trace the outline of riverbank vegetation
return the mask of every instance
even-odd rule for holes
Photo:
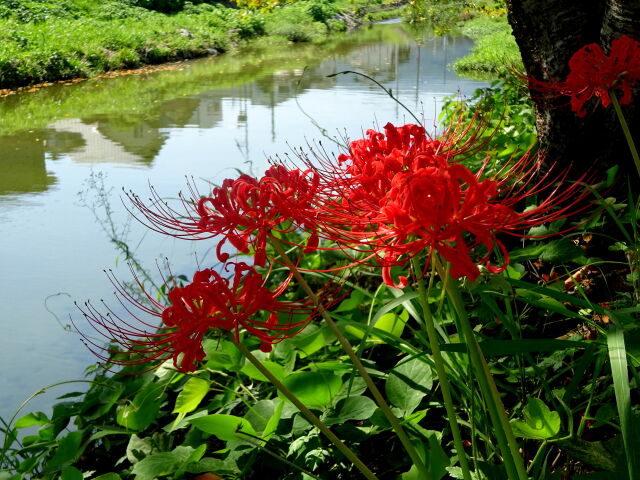
[[[476,41],[472,51],[469,55],[455,61],[453,65],[455,70],[459,75],[475,78],[486,78],[491,79],[500,75],[504,76],[510,72],[524,70],[519,50],[512,33],[511,28],[503,12],[499,11],[491,15],[479,15],[463,23],[458,32]]]
[[[233,4],[178,2],[137,2],[125,0],[112,0],[97,2],[78,0],[49,1],[45,0],[0,0],[0,87],[7,88],[50,81],[95,76],[107,71],[136,68],[144,64],[154,64],[215,54],[226,51],[251,38],[269,35],[273,42],[305,42],[318,40],[346,29],[356,16],[363,16],[367,13],[392,8],[391,4],[381,1],[305,0],[281,6],[269,4],[260,9],[248,10]],[[153,10],[148,7],[154,7],[171,12]]]
[[[396,0],[302,0],[294,2],[240,2],[224,4],[213,2],[130,0],[109,0],[102,2],[79,0],[52,1],[48,0],[0,0],[0,90],[55,81],[95,77],[106,72],[136,69],[140,66],[220,54],[260,38],[262,44],[275,45],[290,42],[323,42],[361,23],[373,22],[403,15],[412,23],[427,22],[433,24],[436,35],[451,32],[467,35],[479,42],[471,57],[456,64],[456,68],[464,75],[493,74],[506,65],[517,65],[517,51],[502,9],[495,7],[494,2],[449,2],[435,3],[425,9],[421,2],[409,2],[408,6]],[[472,20],[461,29],[457,25],[462,20]]]

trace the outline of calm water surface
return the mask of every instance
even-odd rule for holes
[[[0,416],[10,417],[20,403],[39,388],[61,381],[82,379],[85,367],[95,360],[74,333],[65,328],[71,319],[82,322],[72,301],[111,299],[113,289],[101,270],[112,267],[123,280],[131,279],[121,253],[109,238],[114,235],[124,238],[138,259],[155,272],[156,259],[169,258],[174,273],[193,274],[196,256],[201,264],[212,258],[208,243],[179,241],[149,232],[129,219],[120,194],[122,186],[146,196],[150,183],[163,195],[175,197],[187,174],[217,183],[241,170],[262,174],[269,157],[320,138],[329,151],[339,150],[327,137],[345,134],[358,139],[366,129],[389,122],[400,124],[412,121],[405,111],[369,80],[353,75],[326,76],[346,69],[366,73],[390,88],[413,112],[422,112],[431,126],[444,97],[460,92],[464,96],[485,83],[459,78],[446,66],[469,51],[472,42],[464,38],[428,38],[394,24],[374,26],[324,46],[292,45],[282,49],[253,49],[240,56],[204,59],[177,65],[174,70],[55,86],[0,99],[0,323]],[[57,395],[86,388],[81,384],[59,386],[33,400],[27,410],[48,410]]]

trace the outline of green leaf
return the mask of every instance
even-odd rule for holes
[[[285,402],[280,401],[277,405],[273,414],[267,423],[261,435],[261,436],[265,441],[269,439],[276,431],[280,420]]]
[[[272,374],[279,380],[282,380],[286,375],[284,368],[279,364],[275,362],[265,360],[260,363]],[[253,364],[249,363],[243,366],[240,371],[244,374],[253,379],[264,382],[268,382],[269,381]]]
[[[520,249],[516,249],[509,252],[509,257],[511,262],[517,262],[525,260],[529,260],[537,258],[543,253],[546,247],[542,244],[537,243]]]
[[[525,421],[516,420],[510,421],[515,435],[525,438],[544,440],[554,437],[559,433],[561,423],[559,413],[550,410],[542,400],[532,397],[528,402],[523,411]]]
[[[239,371],[242,365],[242,353],[237,349],[233,343],[227,340],[220,340],[208,339],[203,342],[203,348],[205,352],[205,365],[208,369],[222,371]]]
[[[329,331],[328,327],[315,329],[310,326],[294,337],[290,339],[290,343],[294,345],[300,352],[299,356],[302,358],[309,356],[323,348],[331,342],[336,337]]]
[[[340,377],[326,371],[317,371],[313,372],[300,372],[291,374],[284,378],[283,383],[302,403],[312,407],[323,407],[331,404],[333,398],[338,392],[343,384]],[[281,398],[287,398],[280,393]]]
[[[62,469],[62,474],[59,480],[83,480],[83,475],[81,471],[76,468],[72,466],[67,466]]]
[[[93,441],[109,435],[122,434],[126,435],[130,435],[130,431],[126,429],[115,427],[108,427],[98,427],[96,432],[90,436],[90,441]]]
[[[153,383],[149,383],[139,392],[136,395],[131,403],[127,405],[121,406],[117,409],[117,414],[116,419],[118,424],[126,428],[137,431],[145,430],[155,419],[165,395],[161,387]]]
[[[401,336],[409,317],[409,313],[405,310],[403,310],[400,315],[393,313],[387,313],[381,316],[375,324],[375,328],[386,332],[397,337]],[[374,338],[380,338],[374,334]]]
[[[353,290],[349,298],[342,301],[335,311],[336,312],[346,312],[354,310],[358,308],[362,303],[363,298],[364,300],[364,295],[362,291],[358,290]]]
[[[178,458],[172,452],[160,452],[148,456],[133,466],[132,472],[135,476],[136,480],[152,480],[160,476],[172,474],[175,470],[179,462]]]
[[[259,401],[250,408],[244,416],[244,418],[250,422],[256,432],[261,433],[265,430],[267,424],[274,414],[276,407],[276,403],[280,404],[284,402],[278,399],[276,400],[266,399]]]
[[[25,415],[16,421],[14,425],[15,428],[18,429],[26,428],[31,426],[41,424],[45,424],[50,422],[49,418],[42,412],[33,412]]]
[[[322,419],[326,425],[331,425],[341,423],[350,420],[365,420],[370,418],[377,408],[376,404],[371,398],[362,396],[354,396],[340,400],[332,411]]]
[[[402,409],[406,415],[412,413],[420,403],[423,397],[429,393],[433,384],[431,367],[419,358],[403,357],[391,371],[385,385],[385,389],[387,397],[392,404]]]
[[[54,455],[47,463],[47,467],[54,469],[60,466],[73,463],[82,453],[84,449],[81,447],[84,431],[76,431],[70,433],[58,440],[58,447]]]
[[[153,447],[151,438],[139,438],[136,434],[132,434],[127,445],[126,450],[126,456],[128,460],[131,464],[135,464],[149,455],[153,451]]]
[[[268,440],[276,430],[281,417],[283,407],[285,403],[279,399],[273,400],[262,400],[258,402],[245,414],[244,418],[249,421],[261,438]]]
[[[640,477],[638,453],[640,449],[640,440],[638,436],[637,426],[632,413],[630,394],[629,376],[624,335],[624,330],[613,323],[607,334],[607,343],[611,365],[615,396],[620,423],[626,457],[626,462],[629,474],[629,480],[634,480]]]
[[[191,419],[189,422],[199,429],[207,433],[214,435],[220,439],[225,441],[234,440],[241,440],[247,438],[239,432],[244,432],[250,435],[257,435],[249,420],[231,415],[219,414],[212,414],[207,416]]]
[[[198,377],[191,377],[184,385],[176,400],[173,413],[181,413],[186,414],[196,409],[208,392],[210,388],[210,382]]]
[[[92,480],[121,480],[121,476],[116,473],[110,472],[111,473],[106,473],[93,478]]]
[[[193,474],[211,472],[215,472],[219,474],[231,474],[238,473],[238,469],[234,461],[230,459],[221,460],[216,458],[208,457],[204,457],[196,463],[195,462],[190,464],[186,467],[186,471]]]
[[[552,264],[558,264],[570,261],[583,255],[582,249],[570,240],[567,238],[562,238],[546,243],[544,249],[540,255],[539,259]]]

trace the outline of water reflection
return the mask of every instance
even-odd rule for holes
[[[450,80],[459,80],[446,68],[449,61],[460,56],[469,46],[469,40],[444,37],[417,41],[400,25],[369,30],[331,45],[321,63],[322,46],[288,47],[286,52],[248,49],[243,62],[237,58],[215,58],[185,63],[180,71],[106,80],[94,80],[71,86],[56,86],[33,93],[25,93],[6,98],[0,104],[0,133],[21,128],[0,137],[0,160],[6,173],[0,178],[0,195],[44,191],[56,181],[45,169],[45,158],[53,160],[65,154],[78,163],[108,163],[150,166],[169,138],[168,130],[179,128],[213,129],[229,121],[225,116],[224,101],[242,102],[241,107],[227,109],[237,127],[247,128],[254,120],[248,116],[252,106],[265,106],[271,110],[269,130],[273,140],[276,134],[275,108],[295,97],[302,98],[310,91],[342,89],[380,93],[380,88],[364,77],[353,75],[327,76],[345,70],[356,70],[372,77],[405,99],[414,111],[422,110],[421,95],[425,90],[432,96],[451,94]],[[305,63],[305,67],[278,69],[273,67],[285,54],[296,59],[295,64]],[[233,72],[238,72],[237,85],[225,86]],[[241,141],[246,152],[250,151],[250,137]],[[47,124],[41,129],[24,130],[42,123]],[[380,37],[385,37],[389,43],[380,45]],[[11,118],[20,118],[21,122],[12,122]],[[216,89],[216,79],[223,85]]]

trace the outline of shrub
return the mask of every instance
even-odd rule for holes
[[[331,17],[337,13],[335,6],[331,2],[325,1],[320,1],[318,2],[314,2],[310,4],[307,10],[312,19],[317,22],[321,22],[326,23]]]

